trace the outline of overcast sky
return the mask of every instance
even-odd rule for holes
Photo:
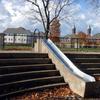
[[[23,2],[26,0],[0,0],[0,32],[3,32],[6,28],[11,27],[23,27],[32,31],[36,28],[38,27],[41,31],[42,29],[42,28],[40,24],[35,24],[33,25],[32,21],[28,19],[28,17],[23,14],[22,11],[25,12],[27,12],[29,10],[30,6],[30,4],[26,2]],[[73,26],[75,24],[77,28],[77,31],[82,31],[86,32],[89,25],[91,25],[92,29],[92,33],[94,34],[99,32],[100,34],[100,15],[95,13],[95,10],[93,10],[93,6],[92,6],[87,3],[83,1],[85,0],[76,0],[77,2],[72,5],[72,9],[76,10],[74,16],[73,14],[73,19],[74,20],[70,21],[70,24],[66,24],[68,23],[64,21],[61,22],[61,31],[62,35],[69,34],[71,34],[71,29]]]

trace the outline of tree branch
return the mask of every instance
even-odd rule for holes
[[[46,28],[45,24],[41,10],[39,6],[36,2],[37,1],[34,2],[30,0],[26,0],[31,3],[37,7],[40,15],[41,17],[42,22],[44,29],[45,31],[46,29]]]
[[[38,7],[38,5],[34,2],[30,0],[26,0],[29,2],[33,4]]]

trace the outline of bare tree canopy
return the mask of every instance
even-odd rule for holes
[[[72,3],[73,5],[74,0],[26,0],[29,2],[33,5],[32,8],[32,12],[34,13],[33,15],[34,19],[42,23],[44,30],[46,34],[46,38],[47,37],[50,30],[50,25],[54,19],[55,21],[56,17],[57,19],[61,20],[67,17],[68,17],[69,13],[68,15],[70,9],[68,8]]]
[[[78,0],[25,0],[27,1],[32,5],[31,8],[31,14],[33,15],[31,15],[33,19],[41,23],[42,23],[43,28],[47,38],[48,36],[48,35],[50,32],[50,24],[54,21],[52,20],[58,19],[59,21],[65,19],[69,19],[70,21],[70,17],[73,13],[73,9],[71,9],[71,5],[76,1]],[[88,1],[92,4],[97,6],[95,7],[99,7],[98,5],[100,4],[100,0],[84,0],[87,2]]]
[[[93,7],[99,8],[100,6],[100,0],[87,0],[93,5],[95,6]]]

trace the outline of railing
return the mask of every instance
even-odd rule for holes
[[[90,94],[88,93],[93,89],[89,87],[89,85],[92,86],[89,84],[94,83],[95,83],[95,78],[85,73],[80,70],[71,62],[69,58],[66,58],[68,57],[64,55],[62,51],[61,53],[61,50],[49,39],[47,40],[43,40],[45,41],[38,40],[37,43],[38,47],[42,47],[41,48],[39,52],[46,53],[48,53],[48,55],[55,65],[56,67],[60,72],[60,74],[64,77],[65,83],[66,81],[69,85],[72,91],[79,95],[83,97],[86,95],[88,95]],[[87,92],[88,90],[89,92]]]
[[[60,62],[64,64],[65,68],[66,66],[67,68],[70,72],[78,77],[81,77],[79,78],[86,80],[84,81],[88,82],[92,81],[90,82],[95,81],[94,77],[91,76],[81,71],[71,62],[69,58],[66,58],[68,57],[64,55],[63,52],[61,52],[53,42],[49,39],[47,40],[45,40],[44,43],[48,48],[54,55],[55,57],[56,55],[57,59],[59,59]]]

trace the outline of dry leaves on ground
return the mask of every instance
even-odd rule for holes
[[[68,97],[75,97],[75,94],[70,90],[68,86],[59,86],[61,87],[51,89],[47,89],[40,92],[35,92],[27,93],[21,96],[17,96],[10,99],[12,100],[66,100],[63,98]]]

